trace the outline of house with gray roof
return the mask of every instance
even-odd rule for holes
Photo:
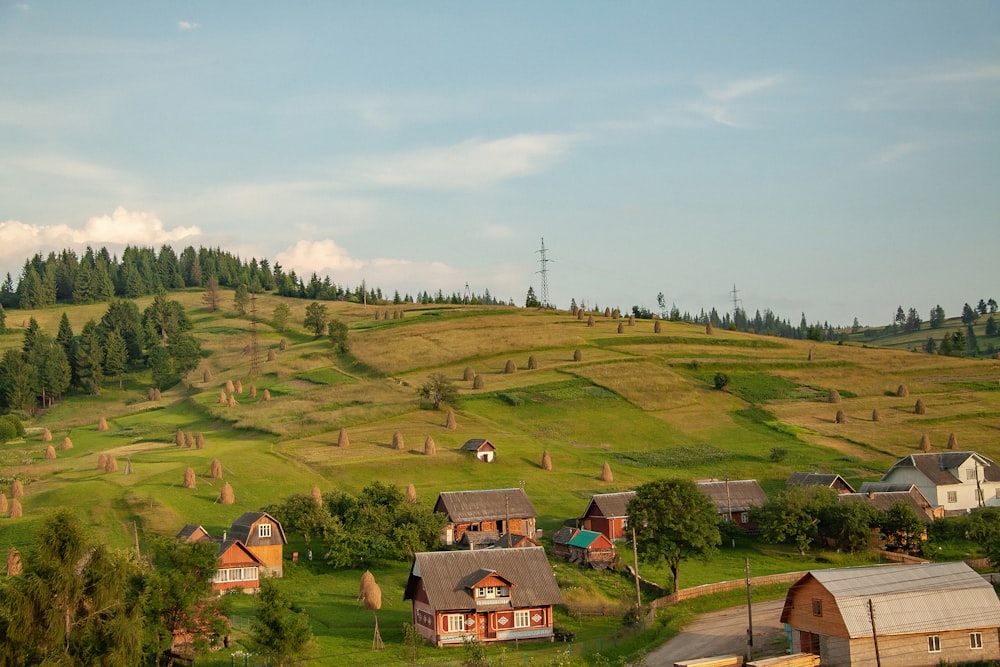
[[[426,640],[438,646],[461,644],[470,639],[486,642],[553,638],[553,606],[563,602],[551,567],[541,546],[515,549],[472,550],[416,553],[402,599],[412,601],[412,624]]]
[[[786,481],[786,485],[801,486],[822,486],[833,489],[839,493],[854,493],[855,489],[838,474],[834,473],[794,472]]]
[[[976,508],[991,505],[1000,505],[1000,468],[991,460],[973,451],[948,451],[937,453],[916,453],[905,457],[892,466],[880,481],[886,483],[915,485],[932,505],[941,508],[946,516],[965,513]]]
[[[583,514],[579,519],[579,523],[584,529],[602,533],[608,539],[613,541],[626,539],[628,508],[628,504],[635,496],[634,490],[616,493],[594,494]]]
[[[499,536],[507,533],[535,538],[537,513],[523,488],[498,489],[440,492],[433,511],[445,514],[448,520],[442,531],[442,542],[447,545],[462,543],[467,532],[490,532]]]
[[[463,445],[461,451],[473,452],[478,460],[484,463],[490,463],[495,461],[496,446],[487,439],[476,438],[467,440]]]
[[[990,583],[962,562],[829,569],[811,571],[798,580],[787,593],[780,620],[789,626],[790,651],[819,655],[825,667],[868,667],[879,663],[883,667],[930,667],[945,664],[994,661],[999,659],[1000,600]]]
[[[750,513],[752,509],[760,507],[767,502],[767,496],[756,480],[712,480],[700,480],[695,482],[700,491],[710,499],[715,505],[719,514],[725,519],[735,522],[748,532],[753,532],[757,530],[757,525],[751,518]]]

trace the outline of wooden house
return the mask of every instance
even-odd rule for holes
[[[200,525],[186,524],[177,535],[175,539],[185,542],[209,542],[217,545],[217,571],[213,577],[212,590],[221,593],[234,589],[238,589],[244,592],[255,592],[259,587],[259,580],[263,563],[240,539],[214,538]]]
[[[709,480],[696,481],[696,485],[715,505],[719,514],[726,520],[732,521],[739,525],[748,532],[755,532],[758,528],[756,524],[751,518],[750,513],[752,509],[760,507],[767,502],[767,496],[756,480],[727,480],[721,481],[713,479]]]
[[[838,493],[854,493],[855,489],[838,474],[832,473],[798,472],[794,472],[786,481],[786,485],[801,486],[822,486],[833,489]]]
[[[283,547],[287,542],[282,526],[276,519],[264,512],[246,512],[235,520],[232,524],[229,533],[230,539],[238,539],[258,557],[262,563],[263,570],[262,574],[266,576],[283,577]]]
[[[494,461],[496,448],[488,439],[470,439],[463,444],[461,451],[473,452],[478,460],[485,463],[490,463]]]
[[[604,535],[598,532],[570,527],[563,527],[553,535],[553,554],[578,564],[585,565],[598,569],[605,569],[613,566],[617,556],[614,544]]]
[[[910,485],[904,489],[894,485],[884,485],[876,483],[863,485],[859,493],[843,494],[838,495],[838,501],[859,501],[867,503],[882,511],[887,511],[899,502],[907,505],[923,522],[930,522],[943,516],[942,512],[932,506],[915,485]]]
[[[634,491],[599,494],[593,495],[584,513],[578,520],[583,529],[599,532],[612,541],[627,539],[627,528],[628,504],[635,495]]]
[[[999,659],[1000,602],[992,586],[963,562],[830,569],[811,571],[798,580],[787,593],[780,620],[789,626],[790,651],[817,654],[825,667],[858,667],[879,664],[883,667],[928,667],[955,663],[995,661]]]
[[[446,514],[447,522],[442,532],[442,542],[447,545],[462,543],[465,533],[493,531],[498,535],[507,533],[535,538],[537,512],[522,488],[444,492],[440,493],[433,511]]]
[[[972,451],[950,451],[938,453],[918,453],[907,456],[895,463],[882,478],[881,482],[915,485],[933,506],[942,508],[946,516],[962,514],[979,507],[1000,504],[1000,468],[991,460]]]
[[[416,553],[403,598],[412,601],[412,624],[426,640],[438,646],[461,644],[469,638],[484,642],[553,638],[553,606],[563,602],[553,573],[542,547],[517,549],[470,550]]]

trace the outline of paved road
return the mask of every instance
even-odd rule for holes
[[[678,635],[649,654],[646,663],[649,667],[670,667],[677,661],[719,655],[746,655],[747,612],[745,605],[703,615],[682,630]],[[757,603],[753,604],[753,621],[754,637],[753,658],[782,655],[785,650],[785,631],[779,619],[784,599]]]

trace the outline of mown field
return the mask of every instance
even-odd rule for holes
[[[24,517],[0,520],[0,547],[27,547],[45,512],[62,505],[79,511],[97,539],[122,549],[153,534],[173,535],[184,523],[197,523],[217,535],[237,516],[309,489],[359,491],[373,480],[416,487],[419,504],[432,505],[439,491],[523,486],[539,511],[539,526],[547,537],[567,519],[581,514],[592,493],[625,490],[661,477],[758,479],[769,493],[779,489],[792,471],[838,472],[853,484],[876,479],[900,456],[916,451],[923,433],[939,448],[954,431],[962,448],[1000,457],[1000,369],[996,360],[970,360],[849,344],[841,345],[760,337],[665,321],[657,335],[650,320],[631,325],[598,315],[592,328],[569,313],[452,306],[365,306],[340,302],[326,303],[330,315],[349,324],[351,353],[335,355],[326,339],[315,339],[301,327],[307,302],[264,295],[257,300],[260,374],[250,377],[250,321],[233,315],[231,293],[220,312],[207,313],[197,290],[171,294],[185,305],[205,353],[200,367],[156,401],[147,400],[148,374],[132,373],[122,389],[109,380],[100,397],[71,396],[28,422],[28,438],[0,448],[0,491],[15,477],[25,482]],[[371,654],[372,617],[355,602],[359,572],[335,571],[317,560],[289,565],[285,585],[310,617],[322,656],[349,656],[360,665],[398,662],[402,624],[410,619],[401,595],[409,563],[381,564],[374,568],[386,601],[378,619],[388,648],[376,657]],[[556,570],[569,604],[559,620],[574,627],[583,646],[617,656],[664,637],[662,628],[637,636],[621,635],[619,616],[589,618],[579,614],[585,600],[615,607],[635,592],[617,575],[584,573],[560,563]],[[778,550],[742,544],[709,561],[682,565],[681,586],[740,578],[745,556],[758,574],[828,565]],[[0,349],[21,344],[21,323],[34,316],[44,331],[54,334],[64,309],[75,331],[104,312],[104,306],[71,306],[27,312],[10,310]],[[443,373],[460,388],[456,430],[445,429],[445,411],[433,411],[415,390],[434,372]],[[488,438],[498,447],[496,464],[480,465],[459,449],[468,438]],[[209,462],[218,457],[237,498],[231,507],[218,504],[220,481],[208,478]],[[47,427],[56,445],[68,435],[74,446],[45,461],[41,433]],[[174,446],[176,429],[205,434],[204,450]],[[234,407],[218,403],[225,380],[241,381],[245,390]],[[461,651],[421,650],[421,662],[458,663]],[[283,301],[293,310],[286,331],[269,326],[274,306]],[[251,597],[233,603],[237,627],[253,614]],[[113,454],[120,464],[117,475],[96,470],[99,454]],[[522,644],[524,656],[553,656],[560,647]],[[183,489],[184,469],[190,465],[198,474],[197,489]],[[485,379],[482,390],[462,379],[467,366]],[[717,371],[732,378],[725,392],[712,387]],[[640,564],[651,580],[667,580],[666,572]],[[404,452],[391,447],[394,431],[404,434]],[[605,461],[612,467],[614,482],[598,479]],[[422,454],[428,435],[436,441],[436,456]],[[346,428],[351,446],[337,448],[339,429]],[[554,470],[543,471],[540,458],[548,450]],[[926,415],[913,413],[918,397],[927,405]],[[109,421],[107,433],[95,429],[102,415]],[[828,403],[830,389],[840,393],[840,404]],[[517,373],[503,372],[508,359],[517,364]],[[895,396],[899,384],[907,385],[909,397]],[[836,424],[836,410],[844,410],[847,423]],[[286,555],[305,548],[293,540]],[[533,355],[538,369],[526,370]],[[400,309],[402,318],[383,317]]]

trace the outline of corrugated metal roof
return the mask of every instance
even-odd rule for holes
[[[417,590],[417,579],[421,579],[431,607],[436,610],[469,610],[477,608],[470,586],[481,580],[483,572],[491,572],[511,583],[510,592],[511,604],[516,608],[532,606],[562,604],[562,599],[552,570],[541,546],[526,548],[471,551],[422,552],[416,554],[403,600],[412,599]]]
[[[464,444],[461,449],[465,451],[477,451],[486,444],[495,449],[495,447],[488,439],[469,439]]]
[[[597,494],[593,495],[583,516],[590,514],[592,507],[596,506],[599,512],[600,516],[607,518],[619,518],[627,516],[627,508],[628,504],[635,495],[634,491],[621,492],[604,494]]]
[[[992,586],[963,562],[949,563],[829,569],[812,571],[805,577],[812,577],[832,594],[851,637],[873,636],[868,601],[873,603],[876,629],[879,635],[1000,627],[1000,602]]]
[[[702,481],[696,482],[698,487],[716,506],[719,512],[723,513],[729,510],[744,510],[761,506],[767,502],[767,496],[756,480],[731,480],[727,481]]]
[[[265,517],[277,527],[280,539],[282,544],[287,544],[287,540],[280,522],[266,512],[246,512],[232,522],[230,531],[237,538],[249,545],[255,546],[259,543],[266,543],[270,540],[262,540],[253,532],[253,527],[256,522]]]
[[[861,493],[841,494],[837,497],[839,501],[854,501],[867,502],[883,512],[890,509],[897,503],[902,502],[911,508],[918,518],[928,522],[933,520],[933,508],[916,486],[912,486],[907,491],[877,491],[873,490]]]
[[[963,451],[959,452],[937,452],[912,454],[905,457],[892,466],[883,477],[883,481],[890,476],[894,470],[904,468],[915,468],[936,485],[940,486],[957,484],[963,482],[951,470],[956,470],[970,458],[975,457],[980,465],[985,468],[984,479],[988,481],[995,481],[1000,480],[1000,473],[993,461],[973,451]]]
[[[854,490],[839,474],[831,473],[797,472],[791,475],[786,481],[786,485],[807,486],[823,486],[833,488],[839,479],[842,485],[848,489]]]
[[[866,493],[870,491],[877,492],[908,492],[915,485],[908,483],[876,482],[863,482],[858,491],[860,493]]]
[[[452,523],[461,523],[504,519],[508,516],[512,518],[537,518],[537,512],[523,489],[519,488],[446,492],[441,492],[435,505],[434,512],[444,512]]]
[[[587,549],[594,543],[594,541],[602,537],[602,534],[598,532],[586,530],[579,530],[567,543],[568,545]]]

